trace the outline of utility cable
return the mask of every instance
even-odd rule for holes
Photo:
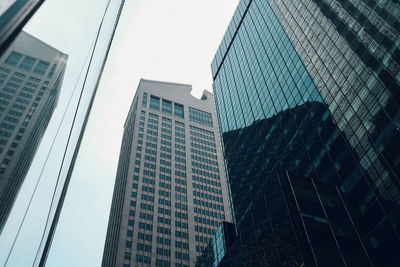
[[[111,47],[112,43],[125,1],[121,0],[121,1],[111,34],[100,70],[97,79],[87,110],[80,132],[77,143],[75,147],[73,156],[70,163],[61,194],[53,219],[41,257],[40,261],[39,266],[43,266],[45,265],[50,248],[55,232],[68,188],[69,184],[78,154],[83,137],[87,124],[91,110],[97,91],[100,81]],[[110,0],[109,0],[106,9],[99,27],[99,29],[95,44],[96,46],[102,25],[110,4]],[[85,86],[88,72],[87,72],[84,83],[83,87]],[[39,246],[38,252],[35,259],[35,264],[40,248]],[[93,57],[94,51],[93,49],[93,53],[89,65]],[[59,174],[61,174],[61,168]],[[43,241],[42,238],[41,245]],[[50,209],[49,214],[50,216]],[[44,239],[44,232],[43,237]],[[46,226],[47,227],[47,221]]]
[[[57,189],[59,188],[59,184],[66,156],[68,150],[75,124],[76,119],[77,117],[81,102],[87,79],[89,73],[96,48],[105,16],[109,7],[111,0],[107,0],[107,4],[100,23],[97,32],[95,36],[94,44],[91,51],[88,65],[80,93],[77,105],[75,109],[74,115],[70,130],[68,136],[67,142],[64,151],[61,163],[57,177],[56,184],[52,196],[49,209],[47,214],[46,221],[37,251],[33,262],[32,267],[34,266],[38,259],[43,242],[45,238],[46,232],[50,220],[52,208],[55,200]],[[42,259],[39,264],[41,266]],[[47,255],[46,258],[47,260]]]
[[[10,250],[7,256],[4,267],[5,266],[6,266],[9,260],[11,254],[13,250],[20,233],[21,230],[26,218],[28,212],[33,201],[33,199],[36,193],[37,189],[42,177],[46,166],[58,136],[61,128],[66,116],[68,110],[71,104],[73,96],[74,96],[77,90],[80,79],[81,78],[91,51],[92,50],[89,50],[86,57],[84,65],[82,67],[77,80],[75,84],[74,88],[68,100],[67,106],[63,112],[63,114],[51,144],[40,172],[39,177],[36,183],[33,191],[28,203],[28,205],[24,213],[22,220],[20,224],[16,235],[14,239]],[[93,40],[91,48],[92,47],[94,42]]]
[[[87,78],[90,68],[97,42],[99,37],[103,22],[109,7],[111,0],[108,0],[107,5],[97,32],[90,49],[88,51],[84,65],[82,67],[73,91],[70,96],[66,107],[64,111],[55,135],[52,141],[51,145],[47,154],[38,179],[36,183],[32,194],[29,201],[16,235],[14,239],[10,250],[8,254],[5,263],[5,267],[9,260],[26,218],[39,184],[43,175],[46,166],[64,121],[71,104],[73,96],[74,96],[78,88],[79,81],[80,81],[87,62],[90,55],[90,61],[86,70],[87,70],[85,75],[84,84],[82,85],[78,103],[75,112],[73,121],[70,130],[67,143],[64,152],[62,162],[60,166],[59,172],[53,194],[49,211],[47,215],[46,222],[39,246],[33,264],[34,265],[37,260],[40,249],[43,242],[50,216],[58,186],[61,174],[72,133],[72,129],[73,129],[79,108]]]

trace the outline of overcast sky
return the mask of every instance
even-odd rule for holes
[[[47,264],[48,267],[75,266],[100,266],[102,255],[123,129],[124,122],[140,78],[192,84],[195,97],[199,97],[204,89],[212,91],[212,84],[210,64],[239,0],[131,0],[126,2],[94,105],[71,182]],[[91,42],[106,0],[47,0],[26,28],[27,31],[60,50],[69,54],[68,66],[63,86],[64,96],[59,100],[63,102],[70,93]],[[25,266],[30,260],[21,261],[27,247],[18,245],[8,266]],[[58,109],[62,108],[64,103],[59,103]],[[30,240],[25,235],[21,240]],[[32,185],[26,184],[27,191]]]

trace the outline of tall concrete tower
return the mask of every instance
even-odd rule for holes
[[[192,266],[207,244],[222,220],[230,220],[227,192],[220,143],[217,127],[213,95],[205,90],[200,100],[190,95],[191,85],[153,81],[141,79],[125,124],[116,180],[103,259],[103,266]]]

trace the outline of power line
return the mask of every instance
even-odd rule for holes
[[[16,243],[16,241],[18,238],[21,230],[26,218],[28,212],[32,203],[34,197],[36,193],[37,189],[42,177],[49,158],[54,146],[55,142],[56,141],[68,110],[72,101],[72,99],[75,94],[77,90],[79,81],[82,75],[86,65],[86,63],[84,63],[77,79],[73,90],[68,100],[67,106],[63,112],[63,114],[51,144],[40,172],[39,177],[36,183],[33,191],[28,203],[28,205],[25,211],[21,222],[18,228],[17,234],[16,235],[14,239],[10,250],[8,254],[5,262],[5,266],[7,265],[8,261]],[[87,62],[88,59],[90,54],[91,49],[89,49],[86,58],[84,62]],[[93,47],[93,45],[94,41],[93,40],[91,47]]]
[[[104,57],[91,98],[85,116],[80,132],[77,143],[75,147],[73,156],[70,163],[61,194],[47,238],[41,257],[40,261],[39,266],[44,266],[46,262],[50,248],[58,222],[66,195],[73,170],[83,137],[87,124],[91,110],[101,78],[104,69],[111,47],[112,43],[120,17],[125,1],[121,0],[121,1],[111,34]],[[84,83],[82,87],[85,87],[86,81],[90,67],[91,62],[93,58],[94,53],[100,32],[103,25],[104,19],[107,13],[111,0],[109,0],[102,18],[97,34],[95,44],[89,64],[89,67],[86,74]],[[36,255],[35,260],[32,266],[34,266],[40,250],[40,248],[44,238],[45,231],[44,231],[41,242]],[[61,166],[58,179],[59,180],[61,174],[62,166]],[[54,192],[52,202],[53,205],[54,195],[55,197],[55,190]],[[74,118],[74,122],[77,113],[77,109]],[[67,151],[67,148],[64,153],[64,158]],[[48,216],[50,215],[51,208],[50,208]],[[71,127],[70,135],[71,137],[72,129]],[[47,227],[48,220],[46,223],[46,229]]]
[[[67,105],[57,129],[56,133],[53,139],[40,173],[39,177],[36,183],[23,217],[5,262],[5,267],[9,260],[24,223],[42,177],[50,155],[53,149],[55,143],[72,101],[72,99],[76,92],[84,70],[89,57],[90,55],[90,59],[86,71],[84,81],[82,86],[69,133],[67,142],[64,151],[63,156],[52,197],[45,225],[32,267],[35,266],[39,256],[42,245],[43,244],[50,219],[52,208],[54,204],[57,190],[59,186],[62,171],[65,162],[66,154],[68,150],[78,111],[81,105],[82,98],[89,72],[91,68],[92,62],[104,21],[110,6],[111,0],[108,0],[106,7],[93,42],[87,54],[85,62],[81,70],[72,93],[68,101]],[[95,87],[92,94],[91,98],[74,152],[68,171],[60,198],[49,232],[43,251],[39,265],[43,267],[46,261],[55,230],[60,214],[68,186],[84,132],[99,83],[110,49],[111,45],[122,10],[124,0],[122,0],[114,25],[100,71],[98,75]]]

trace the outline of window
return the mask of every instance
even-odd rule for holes
[[[37,74],[44,75],[48,68],[50,64],[50,63],[43,61],[40,60],[36,67],[35,68],[33,72]]]
[[[160,106],[160,98],[152,95],[150,97],[150,108],[155,110],[159,110]]]
[[[139,262],[145,263],[147,264],[151,264],[151,258],[149,257],[137,254],[136,257],[136,261]]]
[[[124,258],[130,260],[131,258],[131,253],[129,252],[125,252]]]
[[[151,245],[149,245],[138,243],[137,246],[137,250],[142,251],[151,252]]]
[[[145,107],[147,106],[147,93],[145,92],[143,93],[142,106]]]
[[[184,118],[184,112],[183,105],[176,103],[174,103],[174,115],[180,118]]]
[[[54,64],[53,65],[49,73],[48,72],[48,77],[51,78],[52,78],[53,75],[57,66],[58,65]]]
[[[206,126],[212,127],[213,126],[212,117],[211,113],[200,110],[195,108],[189,107],[189,120],[203,125]]]
[[[169,267],[171,266],[169,261],[164,260],[160,259],[156,259],[156,266],[159,267]]]
[[[172,115],[172,102],[164,99],[162,99],[162,112],[168,114]]]
[[[20,68],[24,70],[31,71],[32,68],[36,61],[36,59],[32,57],[27,56],[23,59],[22,63],[19,65],[19,69]]]
[[[171,244],[171,240],[167,238],[161,237],[158,236],[157,239],[157,243],[162,244],[169,245]]]
[[[157,232],[162,234],[171,235],[171,232],[170,227],[166,228],[159,226],[157,228]]]
[[[22,54],[15,52],[11,52],[11,53],[5,62],[7,64],[12,66],[16,66],[23,56]]]
[[[175,254],[175,258],[178,259],[189,260],[189,255],[185,253],[183,253],[176,251]]]
[[[152,236],[151,234],[147,234],[140,232],[138,232],[138,239],[150,241],[152,241]]]
[[[157,247],[156,250],[157,255],[161,255],[168,256],[169,258],[170,254],[171,254],[169,249],[166,249]]]
[[[188,249],[189,249],[189,245],[188,243],[179,241],[175,241],[175,247],[179,248]]]

